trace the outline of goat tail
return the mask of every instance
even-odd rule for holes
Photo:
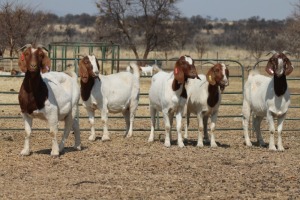
[[[133,75],[138,78],[140,77],[140,70],[136,62],[130,62],[129,67],[130,65],[130,69],[131,67],[133,71]]]
[[[72,77],[76,77],[77,79],[77,74],[75,72],[75,67],[73,66],[69,66],[64,70],[64,74],[65,73],[70,76]]]
[[[162,71],[163,71],[157,64],[154,64],[153,66],[152,64],[153,70],[155,73]]]
[[[254,69],[249,72],[248,79],[253,77],[254,76],[258,74],[260,74],[258,70],[256,69]]]

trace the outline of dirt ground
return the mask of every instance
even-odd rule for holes
[[[24,143],[24,126],[19,114],[19,106],[0,106],[1,116],[18,116],[18,119],[0,119],[0,126],[5,129],[0,131],[0,199],[290,199],[300,199],[300,135],[298,131],[284,131],[283,138],[284,152],[270,152],[267,147],[257,147],[256,140],[252,135],[253,147],[249,148],[244,145],[243,133],[241,129],[241,117],[232,118],[220,117],[217,123],[217,128],[225,128],[225,130],[216,130],[216,140],[219,146],[218,148],[212,148],[207,144],[202,148],[196,147],[197,131],[190,131],[190,138],[185,142],[186,148],[177,147],[177,137],[174,131],[171,149],[164,147],[164,132],[160,131],[155,134],[155,143],[148,143],[150,120],[146,118],[136,119],[135,124],[135,129],[145,131],[135,131],[132,138],[124,138],[123,131],[116,130],[125,126],[124,119],[109,119],[109,126],[111,130],[111,141],[101,142],[102,131],[98,131],[102,126],[100,119],[96,118],[97,140],[93,142],[88,141],[89,131],[89,125],[87,119],[80,119],[80,127],[86,130],[81,132],[82,150],[78,151],[73,150],[74,136],[70,134],[63,154],[56,158],[50,157],[51,145],[51,139],[47,131],[41,130],[33,131],[30,143],[31,155],[26,157],[19,155]],[[20,84],[20,79],[1,79],[1,91],[18,91]],[[241,112],[241,107],[222,106],[218,115],[222,116],[232,114],[239,116]],[[17,103],[16,95],[1,95],[0,103],[8,102]],[[241,102],[241,95],[224,96],[223,102]],[[285,121],[284,129],[299,129],[299,124],[292,121]],[[47,123],[34,119],[33,128],[47,128]],[[137,115],[149,116],[149,109],[145,106],[138,109]],[[288,117],[292,118],[299,117],[299,108],[289,110]],[[238,84],[233,81],[227,91],[237,91],[233,87]],[[142,92],[146,92],[149,84],[141,84]],[[267,144],[269,140],[269,134],[264,131],[263,136]],[[195,119],[192,119],[191,128],[196,129]],[[146,97],[141,96],[141,103],[147,103]],[[80,113],[87,114],[81,106]],[[299,86],[295,85],[291,89],[296,90]],[[164,128],[161,119],[160,128]],[[262,128],[266,129],[265,121]],[[14,128],[18,130],[4,130]],[[62,122],[60,128],[64,127]]]
[[[87,141],[89,132],[82,132],[82,152],[71,149],[74,141],[73,134],[69,137],[65,151],[59,158],[50,157],[51,140],[47,132],[39,131],[32,134],[31,143],[32,155],[25,157],[19,155],[23,145],[23,135],[19,132],[1,132],[0,137],[0,199],[299,199],[300,193],[300,138],[299,133],[290,132],[283,134],[284,152],[271,152],[266,148],[257,147],[247,148],[243,143],[242,133],[238,131],[222,131],[217,134],[218,148],[212,149],[207,145],[201,149],[196,147],[196,133],[191,134],[191,138],[185,143],[186,147],[182,149],[176,146],[176,135],[173,134],[173,144],[171,148],[165,148],[163,144],[163,134],[160,141],[157,133],[155,143],[147,143],[148,132],[135,132],[132,138],[124,138],[122,133],[112,132],[111,141],[102,142],[99,136],[95,142]],[[269,134],[264,134],[267,142]]]

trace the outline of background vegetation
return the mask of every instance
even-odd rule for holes
[[[46,13],[32,8],[25,4],[20,4],[18,0],[12,3],[6,2],[0,4],[0,55],[5,54],[11,56],[17,55],[17,49],[27,43],[47,45],[52,42],[104,42],[120,44],[122,50],[130,50],[136,58],[147,58],[151,52],[159,52],[165,56],[171,51],[177,51],[182,52],[191,51],[196,52],[197,57],[201,58],[209,51],[216,49],[234,49],[240,51],[247,51],[249,56],[253,59],[260,59],[265,51],[275,50],[279,51],[286,50],[292,52],[295,57],[299,59],[300,45],[300,2],[294,6],[294,11],[287,19],[281,20],[266,20],[256,16],[247,19],[243,19],[235,21],[229,21],[225,19],[212,18],[208,16],[204,17],[200,15],[190,17],[190,18],[183,17],[176,7],[177,0],[98,0],[95,4],[99,10],[99,14],[91,16],[85,13],[78,15],[68,14],[60,17],[52,13]]]

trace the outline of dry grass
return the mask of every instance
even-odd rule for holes
[[[152,144],[147,143],[150,125],[150,118],[140,118],[135,120],[134,128],[141,131],[135,131],[133,137],[127,140],[123,136],[124,120],[110,118],[109,125],[111,132],[111,141],[101,143],[102,123],[98,117],[96,120],[97,138],[95,142],[88,141],[89,131],[89,124],[87,119],[80,119],[81,133],[83,150],[79,152],[70,148],[74,143],[74,137],[71,133],[66,144],[65,153],[58,158],[50,158],[51,139],[47,131],[39,130],[33,131],[31,142],[31,154],[28,158],[19,156],[24,140],[23,133],[24,125],[20,115],[19,106],[0,106],[1,116],[19,116],[18,119],[0,119],[0,127],[6,129],[21,129],[19,130],[0,130],[0,199],[296,199],[300,196],[299,181],[299,164],[300,137],[298,131],[286,131],[283,135],[283,143],[286,151],[282,153],[276,152],[271,152],[266,148],[258,147],[252,134],[253,148],[247,148],[243,145],[241,114],[241,106],[231,106],[221,105],[219,115],[237,115],[238,117],[218,119],[217,128],[226,130],[216,131],[216,139],[219,145],[218,149],[212,149],[206,144],[204,148],[195,147],[197,136],[196,131],[190,131],[190,138],[186,143],[186,148],[181,149],[176,146],[176,137],[173,133],[172,148],[164,148],[163,143],[163,131],[158,131],[155,137],[156,141]],[[241,68],[230,64],[230,75],[239,77],[230,77],[230,85],[225,92],[242,92]],[[21,84],[22,78],[1,78],[0,91],[18,91]],[[222,103],[242,103],[242,94],[224,94]],[[0,103],[18,103],[16,94],[1,94]],[[292,93],[300,93],[300,80],[289,80],[288,84]],[[142,77],[140,82],[141,86],[141,93],[148,93],[151,79]],[[287,120],[283,129],[300,129],[300,124],[296,121]],[[149,117],[149,110],[147,106],[140,106],[136,115]],[[45,121],[34,120],[33,128],[44,128],[48,127]],[[288,118],[299,117],[299,108],[289,109]],[[292,96],[292,106],[300,106],[300,96]],[[148,96],[141,96],[140,103],[149,104]],[[300,77],[299,67],[293,72],[292,77]],[[191,119],[191,129],[196,129],[196,120]],[[80,106],[80,116],[86,116],[86,111]],[[199,72],[205,72],[209,66],[197,68]],[[269,137],[268,133],[264,131],[263,135],[267,143]],[[261,128],[267,129],[265,121]],[[159,128],[163,128],[162,119]],[[58,126],[63,129],[63,122]],[[101,114],[96,111],[97,117]]]

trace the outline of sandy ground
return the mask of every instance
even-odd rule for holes
[[[156,133],[154,143],[147,143],[150,126],[150,120],[146,118],[136,119],[134,126],[136,130],[132,138],[124,138],[124,132],[117,129],[123,129],[125,124],[123,119],[109,119],[109,126],[111,130],[111,141],[101,142],[102,131],[98,131],[103,127],[100,119],[96,118],[97,140],[93,142],[88,141],[89,131],[89,125],[87,119],[80,119],[81,128],[85,130],[81,132],[82,146],[82,151],[73,151],[74,136],[70,134],[63,154],[56,158],[50,157],[51,145],[51,139],[47,131],[39,130],[33,131],[30,144],[31,155],[26,157],[19,155],[24,143],[23,123],[19,113],[19,106],[0,106],[1,116],[18,116],[18,119],[0,119],[0,126],[5,129],[0,131],[0,199],[299,199],[300,193],[300,138],[299,131],[284,131],[283,138],[284,152],[270,152],[267,147],[257,147],[256,140],[252,135],[253,147],[249,148],[244,145],[243,133],[241,129],[241,106],[222,106],[220,110],[220,116],[231,114],[238,116],[233,118],[219,117],[217,124],[218,129],[226,129],[216,131],[216,138],[219,148],[212,148],[207,144],[202,148],[196,147],[197,131],[190,131],[190,138],[185,142],[186,148],[177,148],[177,137],[174,131],[171,149],[164,147],[164,132],[160,131]],[[1,79],[1,91],[18,91],[21,79],[14,78],[12,79]],[[17,103],[16,95],[7,95],[1,94],[0,103]],[[224,95],[223,102],[240,102],[241,95]],[[300,129],[299,123],[287,120],[283,129]],[[231,78],[230,87],[225,91],[237,91],[236,87],[241,89],[241,83]],[[142,116],[149,116],[149,110],[145,105],[138,108],[137,115]],[[33,128],[47,128],[47,123],[34,119]],[[288,118],[299,117],[299,109],[289,109]],[[141,92],[147,92],[150,80],[143,80],[141,86]],[[295,91],[299,90],[299,85],[291,84],[291,90]],[[267,144],[270,135],[264,131],[263,136]],[[196,129],[196,120],[192,118],[191,128]],[[147,103],[147,97],[141,96],[141,103]],[[80,106],[80,114],[86,114],[85,110]],[[300,97],[293,97],[296,104]],[[265,121],[261,128],[267,129]],[[162,119],[159,128],[163,128]],[[59,123],[61,129],[64,123]],[[18,130],[10,130],[14,128]]]

